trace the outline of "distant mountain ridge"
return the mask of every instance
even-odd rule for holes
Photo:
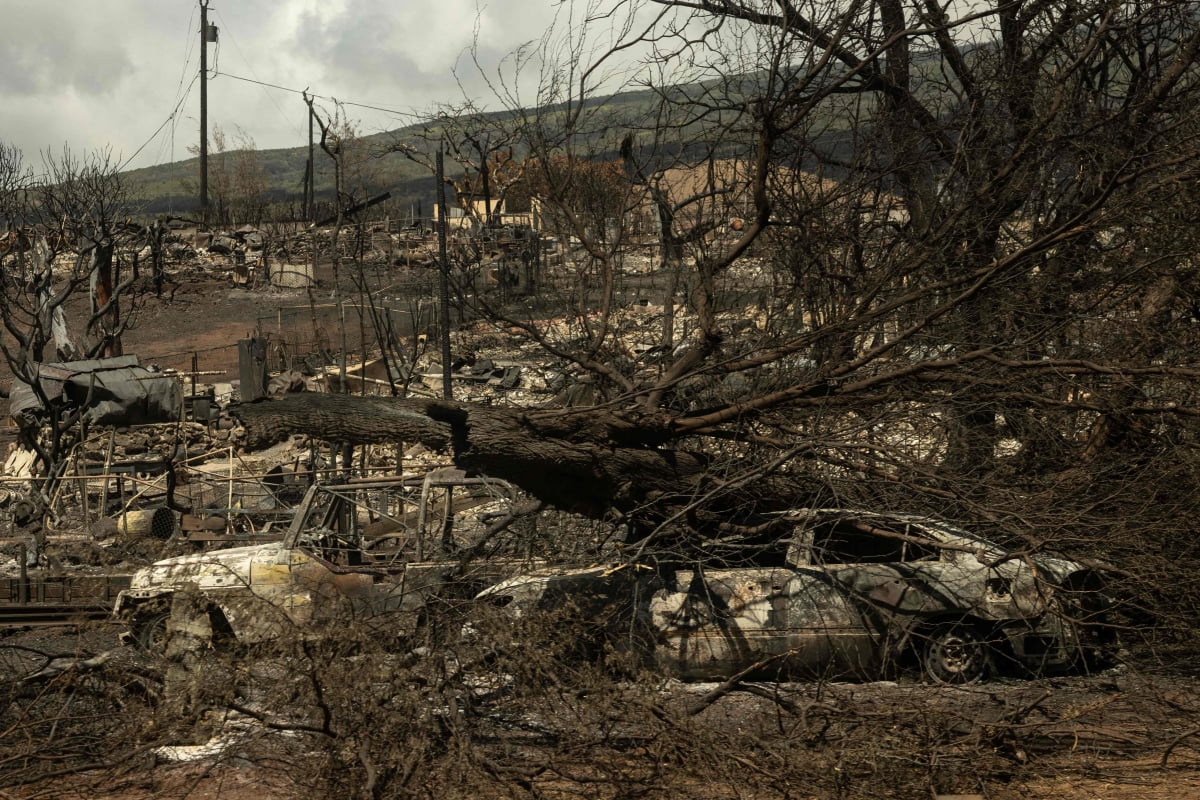
[[[435,129],[428,123],[418,123],[388,131],[361,136],[358,140],[373,157],[363,163],[364,180],[359,180],[355,194],[372,195],[390,191],[394,206],[405,209],[421,207],[426,217],[430,213],[436,188],[433,176],[427,168],[396,152],[386,152],[394,142],[420,142],[421,135]],[[187,216],[198,210],[199,158],[193,157],[180,161],[127,171],[122,174],[143,215],[177,214]],[[295,147],[256,150],[258,161],[265,174],[269,202],[301,205],[308,147],[305,143]],[[645,112],[656,95],[647,89],[620,93],[592,101],[594,109],[601,110],[615,122],[623,119],[632,121]],[[314,145],[316,200],[331,202],[334,189],[333,161],[321,150],[319,143]],[[608,127],[596,135],[598,156],[617,158],[618,140],[604,141],[616,128]],[[221,155],[210,148],[209,159],[210,204],[213,200],[214,171]],[[513,111],[483,113],[482,118],[510,117]],[[448,157],[445,168],[451,175],[462,170]],[[550,106],[541,113],[553,113],[556,109]],[[231,150],[225,155],[234,156],[238,152]]]

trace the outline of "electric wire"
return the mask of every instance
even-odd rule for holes
[[[172,160],[174,155],[174,134],[179,112],[189,96],[199,75],[189,69],[194,51],[195,37],[192,32],[193,22],[198,14],[194,7],[187,22],[187,34],[185,40],[185,56],[176,90],[176,101],[171,112],[166,119],[137,150],[122,163],[117,170],[122,170],[146,148],[162,131],[167,124],[171,124],[170,146]],[[162,163],[162,151],[164,145],[160,145],[159,152],[155,164]],[[190,71],[193,76],[185,89],[184,82]]]
[[[143,144],[118,167],[118,171],[124,170],[127,165],[135,158],[161,133],[164,128],[176,118],[180,110],[190,95],[191,90],[199,76],[197,74],[179,99],[174,108],[168,116]]]
[[[193,71],[191,80],[184,89],[183,84],[193,60],[195,40],[191,30],[196,14],[194,9],[187,22],[188,32],[184,62],[177,90],[177,100],[172,111],[147,139],[120,165],[119,170],[123,170],[170,125],[170,153],[173,160],[175,153],[175,136],[180,110],[189,97],[199,77],[198,71]],[[211,78],[224,77],[260,86],[266,89],[274,89],[303,96],[305,91],[261,80],[256,77],[251,78],[219,71],[220,40],[214,51],[214,59],[208,70]],[[309,94],[310,98],[326,100],[340,105],[376,111],[400,117],[419,119],[420,115],[374,104],[340,100],[332,96]],[[225,35],[229,37],[242,60],[253,75],[255,71],[237,41],[230,32],[231,28],[216,8],[209,6],[223,26]],[[297,135],[302,138],[303,134],[293,118],[289,116],[268,92],[262,92]]]
[[[345,100],[341,100],[332,96],[314,94],[310,92],[308,97],[327,100],[341,105],[362,108],[414,119],[419,119],[420,115],[410,111],[402,111],[391,108]],[[264,86],[300,95],[305,91],[232,74],[227,72],[221,72],[219,76]]]
[[[245,55],[238,42],[231,32],[231,28],[220,13],[213,9],[224,28],[225,33],[229,38],[238,54],[253,76],[257,76],[249,60]],[[264,89],[263,94],[274,106],[282,119],[290,125],[299,138],[303,135],[295,119],[287,114],[271,94]],[[214,76],[221,73],[214,65]]]
[[[193,31],[193,21],[197,16],[197,10],[193,7],[192,12],[188,19],[184,53],[185,55],[184,62],[181,70],[177,87],[177,97],[183,89],[185,80],[190,72],[194,74],[194,70],[189,70],[192,60],[195,44],[195,37]]]

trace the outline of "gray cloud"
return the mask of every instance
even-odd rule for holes
[[[220,43],[209,47],[210,64],[220,73],[209,83],[209,126],[243,130],[262,148],[298,146],[306,135],[305,109],[297,94],[249,82],[256,81],[403,112],[460,100],[464,89],[478,98],[486,92],[464,54],[477,36],[488,66],[522,42],[537,38],[550,20],[559,0],[300,0],[278,0],[269,3],[212,1],[209,18],[220,27]],[[0,128],[0,140],[19,146],[30,161],[47,148],[58,152],[65,142],[78,152],[108,147],[124,160],[143,147],[131,167],[187,158],[187,147],[198,140],[198,3],[194,0],[5,0],[3,44],[0,48],[0,101],[6,109]],[[405,125],[409,117],[347,105],[346,111],[366,133]]]
[[[8,36],[0,53],[0,92],[18,97],[35,94],[53,94],[65,91],[74,91],[103,97],[115,91],[123,79],[129,76],[134,66],[121,40],[93,28],[67,26],[44,8],[37,8],[22,14],[10,15],[5,19],[6,29],[19,34]]]

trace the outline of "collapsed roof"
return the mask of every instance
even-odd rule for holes
[[[128,425],[174,421],[179,419],[181,403],[180,386],[174,378],[140,365],[136,355],[35,365],[37,385],[53,409],[84,408],[83,418],[93,424]],[[13,382],[10,399],[10,415],[19,422],[36,419],[48,412],[32,384],[17,378]]]

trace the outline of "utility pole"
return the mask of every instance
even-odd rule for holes
[[[307,89],[302,92],[303,97],[308,109],[308,157],[306,169],[305,197],[303,214],[306,222],[310,223],[314,222],[314,191],[315,185],[314,166],[314,130],[313,126],[315,113],[313,107],[314,99],[308,95]]]
[[[453,391],[451,381],[450,314],[449,303],[449,263],[447,249],[447,211],[444,178],[443,151],[439,147],[436,157],[437,208],[438,218],[437,234],[438,238],[440,271],[439,299],[441,322],[441,345],[443,392],[443,399],[453,400]]]
[[[209,25],[208,17],[209,0],[199,0],[201,20],[200,33],[200,154],[200,213],[202,226],[207,226],[208,206],[208,154],[207,131],[207,42],[217,42],[217,30],[215,25]]]

